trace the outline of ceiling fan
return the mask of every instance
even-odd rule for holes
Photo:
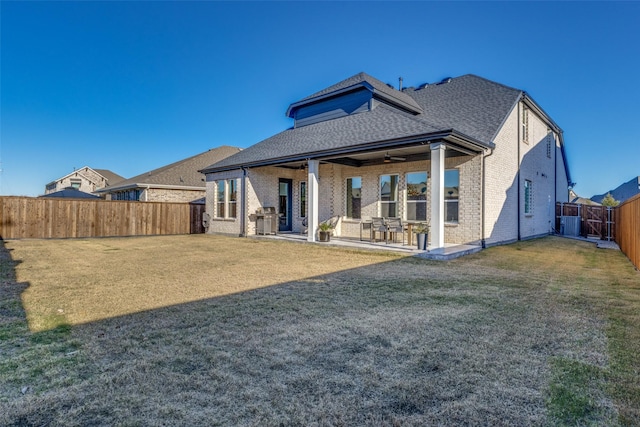
[[[384,163],[389,163],[392,161],[406,161],[406,158],[402,157],[390,156],[388,152],[387,152],[384,157]]]

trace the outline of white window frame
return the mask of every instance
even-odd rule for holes
[[[226,180],[216,180],[216,193],[215,199],[216,203],[215,214],[215,218],[224,219],[227,212],[226,193],[227,193],[226,186]],[[222,195],[222,200],[220,199]]]
[[[524,106],[523,105],[522,116],[521,121],[523,122],[521,123],[522,129],[522,141],[527,144],[529,144],[529,111],[528,107]]]
[[[227,179],[225,187],[225,201],[227,205],[226,208],[226,218],[233,219],[237,218],[237,194],[238,192],[236,179]],[[233,193],[235,193],[235,200],[231,199]],[[233,210],[233,215],[230,214]]]

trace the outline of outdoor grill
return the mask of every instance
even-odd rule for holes
[[[278,216],[275,207],[264,207],[256,212],[256,234],[276,234],[278,225]]]

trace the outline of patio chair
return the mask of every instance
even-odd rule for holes
[[[387,236],[387,226],[384,220],[384,218],[380,217],[372,217],[372,221],[371,230],[373,237],[374,243],[376,240],[376,233],[384,233],[385,239],[385,243],[388,243]]]
[[[402,222],[401,218],[395,217],[387,218],[386,224],[388,232],[393,236],[393,242],[396,243],[397,235],[400,232],[402,237],[402,242],[404,245],[404,226]]]

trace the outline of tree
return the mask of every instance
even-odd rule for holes
[[[610,192],[606,194],[606,196],[602,199],[601,204],[604,206],[611,207],[615,207],[619,205],[621,201],[616,200],[611,194]]]

